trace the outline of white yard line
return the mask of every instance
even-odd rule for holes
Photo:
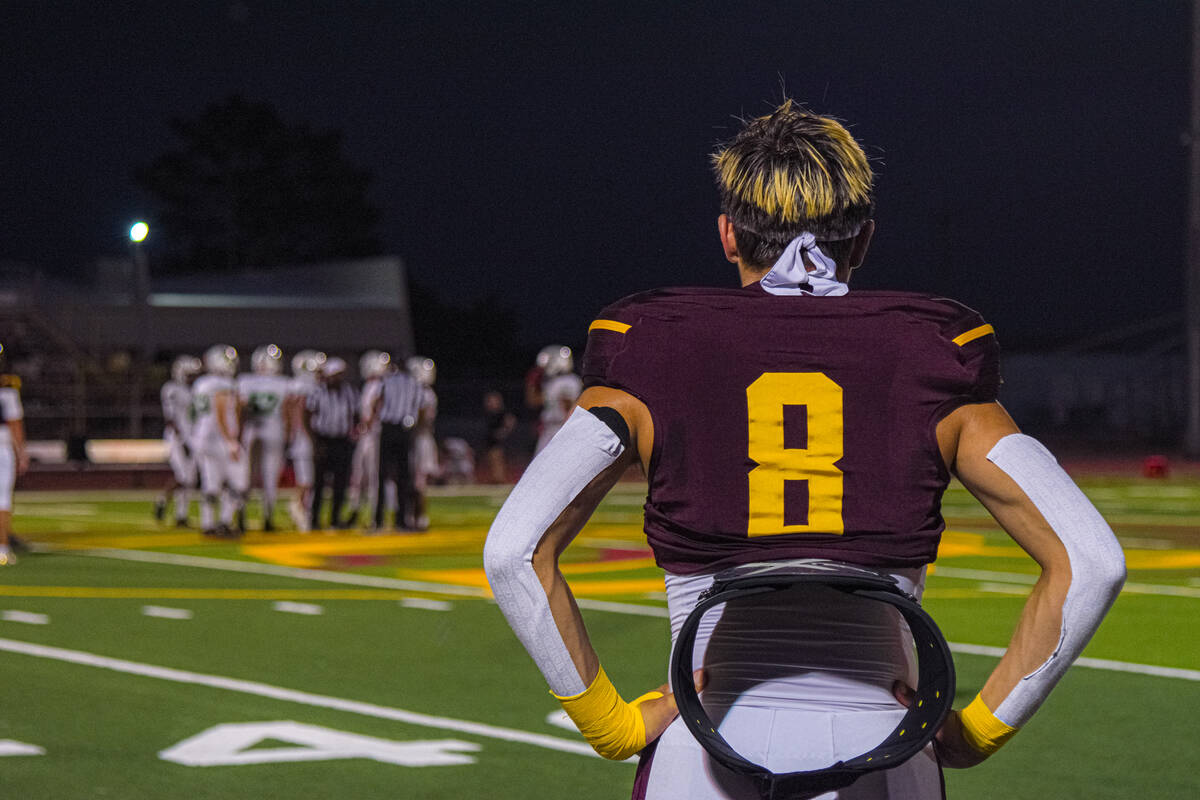
[[[599,758],[590,746],[583,742],[463,720],[435,716],[364,702],[288,689],[263,683],[170,668],[113,658],[85,652],[0,638],[0,650],[40,658],[111,670],[116,672],[224,690],[410,724],[536,746],[541,748]]]
[[[315,604],[289,601],[277,601],[271,606],[275,611],[303,615],[314,616],[321,615],[325,612],[323,606]]]
[[[273,575],[346,584],[372,586],[433,593],[486,597],[483,589],[444,584],[408,581],[377,576],[287,567],[276,565],[147,551],[105,550],[68,551],[78,554],[110,558]],[[1114,671],[1200,681],[1200,671],[1101,659],[1081,658],[1076,661],[1077,666]],[[592,610],[668,619],[668,609],[663,606],[626,603],[581,598],[576,601],[580,607]],[[938,568],[935,573],[947,577],[1026,585],[1036,582],[1036,575],[951,568]],[[1133,584],[1135,593],[1142,588],[1160,590],[1147,593],[1200,597],[1200,589],[1178,586]],[[968,644],[950,643],[951,650],[968,654],[1001,657],[1005,648]],[[1124,590],[1131,591],[1129,583]]]
[[[61,553],[142,562],[250,573],[352,585],[483,598],[488,596],[483,589],[476,587],[406,580],[353,573],[291,567],[264,563],[159,552],[101,548],[97,549],[76,550],[49,548]]]
[[[944,577],[996,583],[1008,583],[1026,585],[1036,584],[1037,576],[1032,574],[945,567],[934,565],[933,575]],[[1126,582],[1122,590],[1123,593],[1194,598],[1200,598],[1200,589],[1186,586],[1163,584],[1153,584],[1137,582]]]
[[[159,605],[144,605],[142,608],[142,614],[148,617],[177,620],[188,620],[192,619],[194,615],[191,610],[178,608],[158,606]]]
[[[1120,672],[1130,673],[1200,682],[1200,670],[1157,666],[1086,657],[1080,657],[1073,666]],[[948,643],[952,652],[999,658],[1005,653],[1005,648],[970,644]]]

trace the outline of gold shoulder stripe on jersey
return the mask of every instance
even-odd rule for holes
[[[990,324],[986,324],[967,331],[956,337],[952,340],[956,345],[961,346],[989,334],[994,334],[994,327]]]
[[[630,324],[622,323],[617,321],[604,319],[596,319],[589,327],[588,331],[601,330],[606,330],[624,334],[632,327]]]

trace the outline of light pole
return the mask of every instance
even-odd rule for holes
[[[153,346],[151,334],[149,301],[150,287],[148,263],[144,243],[150,232],[149,225],[143,221],[136,221],[129,230],[134,270],[134,294],[133,301],[135,306],[139,341],[138,356],[134,361],[134,374],[131,383],[130,424],[130,435],[136,439],[142,436],[142,402],[146,375],[153,356]]]

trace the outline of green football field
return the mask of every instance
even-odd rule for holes
[[[214,542],[152,522],[149,493],[17,493],[16,527],[37,549],[0,575],[0,798],[573,798],[628,798],[634,765],[601,761],[560,718],[541,678],[487,595],[480,555],[488,523],[504,497],[497,491],[467,489],[431,497],[432,531],[418,536],[251,534],[239,542]],[[1088,650],[1035,719],[995,757],[974,769],[946,774],[953,798],[1200,798],[1200,483],[1191,480],[1095,479],[1080,481],[1127,547],[1128,586]],[[593,641],[617,687],[629,698],[665,681],[669,639],[661,579],[639,532],[643,488],[633,484],[614,491],[568,553],[564,569],[580,600]],[[944,508],[949,525],[925,600],[956,652],[960,707],[974,695],[1005,645],[1035,567],[960,487],[948,492]]]

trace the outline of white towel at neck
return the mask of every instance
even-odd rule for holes
[[[804,232],[790,242],[772,268],[760,281],[763,289],[769,293],[780,295],[806,294],[820,296],[835,296],[847,294],[850,289],[846,283],[838,281],[836,276],[837,264],[820,249],[813,234]]]

